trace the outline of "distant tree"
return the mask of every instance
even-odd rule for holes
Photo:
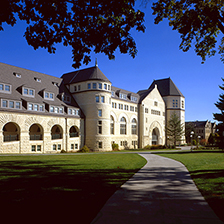
[[[219,137],[217,142],[220,148],[224,149],[224,95],[223,93],[219,95],[219,101],[215,103],[215,105],[220,111],[220,113],[214,113],[214,115],[213,113],[214,119],[218,121],[218,125],[217,126]],[[218,87],[222,90],[224,90],[224,84],[221,84],[223,85]],[[224,82],[224,78],[222,78],[223,83]]]
[[[173,29],[178,31],[181,35],[182,41],[179,48],[185,52],[189,50],[193,43],[196,54],[202,58],[202,64],[205,61],[207,56],[210,57],[216,54],[217,49],[216,45],[217,41],[217,37],[219,33],[224,34],[224,0],[155,0],[152,7],[153,11],[153,15],[156,15],[155,24],[157,24],[165,18],[169,19],[169,24]],[[221,54],[221,61],[224,62],[224,37],[222,37],[221,42],[218,48],[219,52],[217,53]],[[143,2],[147,3],[151,0],[142,0]]]
[[[128,53],[134,58],[137,53],[136,44],[130,33],[131,28],[136,28],[136,30],[144,32],[145,28],[143,24],[144,20],[144,13],[134,8],[135,0],[49,0],[8,0],[3,2],[0,8],[0,31],[3,31],[3,22],[12,26],[16,24],[17,19],[24,20],[28,25],[24,35],[29,45],[36,49],[40,47],[47,49],[49,53],[55,53],[55,44],[61,43],[65,46],[72,46],[73,67],[77,68],[82,64],[88,64],[91,60],[89,55],[91,51],[98,53],[103,53],[111,59],[115,58],[114,53],[117,48],[123,53]]]
[[[217,143],[217,141],[219,138],[219,137],[218,133],[210,133],[210,135],[208,139],[208,143],[213,146],[213,145]]]
[[[168,122],[166,129],[166,133],[169,138],[170,141],[173,142],[173,145],[176,146],[177,142],[181,142],[184,134],[184,124],[181,124],[181,120],[179,118],[176,113],[172,113],[174,114],[171,114],[170,119]]]

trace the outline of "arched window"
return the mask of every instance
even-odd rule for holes
[[[51,134],[52,140],[57,139],[62,139],[62,133],[63,135],[62,130],[62,128],[58,125],[54,125],[51,130]]]
[[[15,141],[19,141],[19,134],[20,136],[19,126],[14,123],[10,122],[6,124],[3,128],[3,138],[4,136],[3,141],[6,142]]]
[[[137,122],[135,118],[133,118],[132,121],[132,127],[131,125],[132,129],[131,127],[132,132],[132,135],[136,135],[137,133]]]
[[[72,126],[69,131],[69,134],[70,138],[75,137],[79,137],[79,131],[77,127],[76,126]]]
[[[43,129],[40,125],[36,124],[34,124],[30,127],[29,132],[30,140],[43,140]]]
[[[114,134],[114,120],[113,116],[111,116],[110,123],[110,134]]]
[[[120,134],[125,134],[126,136],[126,120],[123,116],[120,120]]]

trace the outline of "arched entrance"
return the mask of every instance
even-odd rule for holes
[[[43,129],[41,125],[37,124],[33,124],[30,128],[29,131],[30,140],[43,140]]]
[[[14,141],[18,141],[20,140],[19,138],[20,134],[20,130],[18,125],[12,122],[10,122],[6,124],[3,128],[3,138],[4,136],[3,141],[6,142]]]
[[[152,134],[152,145],[159,145],[159,139],[160,135],[159,130],[157,127],[153,129]]]
[[[51,139],[53,140],[58,139],[62,139],[63,137],[63,132],[61,126],[57,125],[54,125],[51,130]]]

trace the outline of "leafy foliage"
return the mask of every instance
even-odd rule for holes
[[[152,7],[154,16],[156,14],[155,23],[156,25],[165,18],[169,19],[169,24],[173,29],[178,31],[181,35],[182,41],[179,48],[185,52],[189,50],[193,43],[195,47],[195,51],[197,55],[201,56],[203,64],[207,56],[209,57],[214,56],[217,50],[216,47],[217,37],[220,32],[224,34],[224,0],[200,0],[202,1],[194,0],[159,0],[154,3]],[[224,63],[224,37],[222,37],[221,42],[219,46],[219,54],[221,54],[221,59]],[[144,1],[148,2],[147,0]]]
[[[136,28],[136,30],[144,32],[145,28],[143,24],[144,20],[144,13],[134,9],[135,0],[49,0],[12,0],[4,2],[4,7],[0,7],[0,31],[3,31],[3,22],[12,26],[16,24],[18,18],[25,21],[28,25],[24,35],[29,45],[36,49],[40,47],[47,49],[49,53],[55,53],[56,49],[54,44],[61,43],[65,46],[72,46],[73,67],[77,68],[82,64],[88,64],[91,60],[89,55],[92,50],[96,53],[103,53],[111,59],[115,58],[114,53],[117,48],[123,53],[128,53],[134,58],[137,53],[136,44],[130,33],[131,28]]]
[[[77,152],[87,153],[90,152],[89,148],[85,145]]]
[[[181,121],[176,113],[172,113],[168,122],[166,129],[167,136],[169,136],[169,140],[174,143],[173,144],[175,147],[177,143],[177,142],[182,140],[182,138],[184,134],[184,124],[181,124]]]

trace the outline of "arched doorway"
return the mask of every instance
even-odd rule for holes
[[[58,125],[54,125],[51,130],[51,136],[52,140],[58,139],[62,139],[63,135],[63,133],[62,128]]]
[[[159,145],[159,139],[160,135],[159,130],[158,128],[154,128],[152,132],[152,145]]]
[[[30,140],[43,140],[43,128],[40,126],[42,125],[34,124],[30,127],[29,132]]]
[[[72,126],[69,131],[69,134],[70,138],[75,137],[79,137],[79,132],[78,127],[74,126]]]
[[[16,124],[12,122],[10,122],[6,124],[3,128],[3,138],[4,136],[3,141],[6,142],[15,141],[19,141],[20,131],[19,126]]]

